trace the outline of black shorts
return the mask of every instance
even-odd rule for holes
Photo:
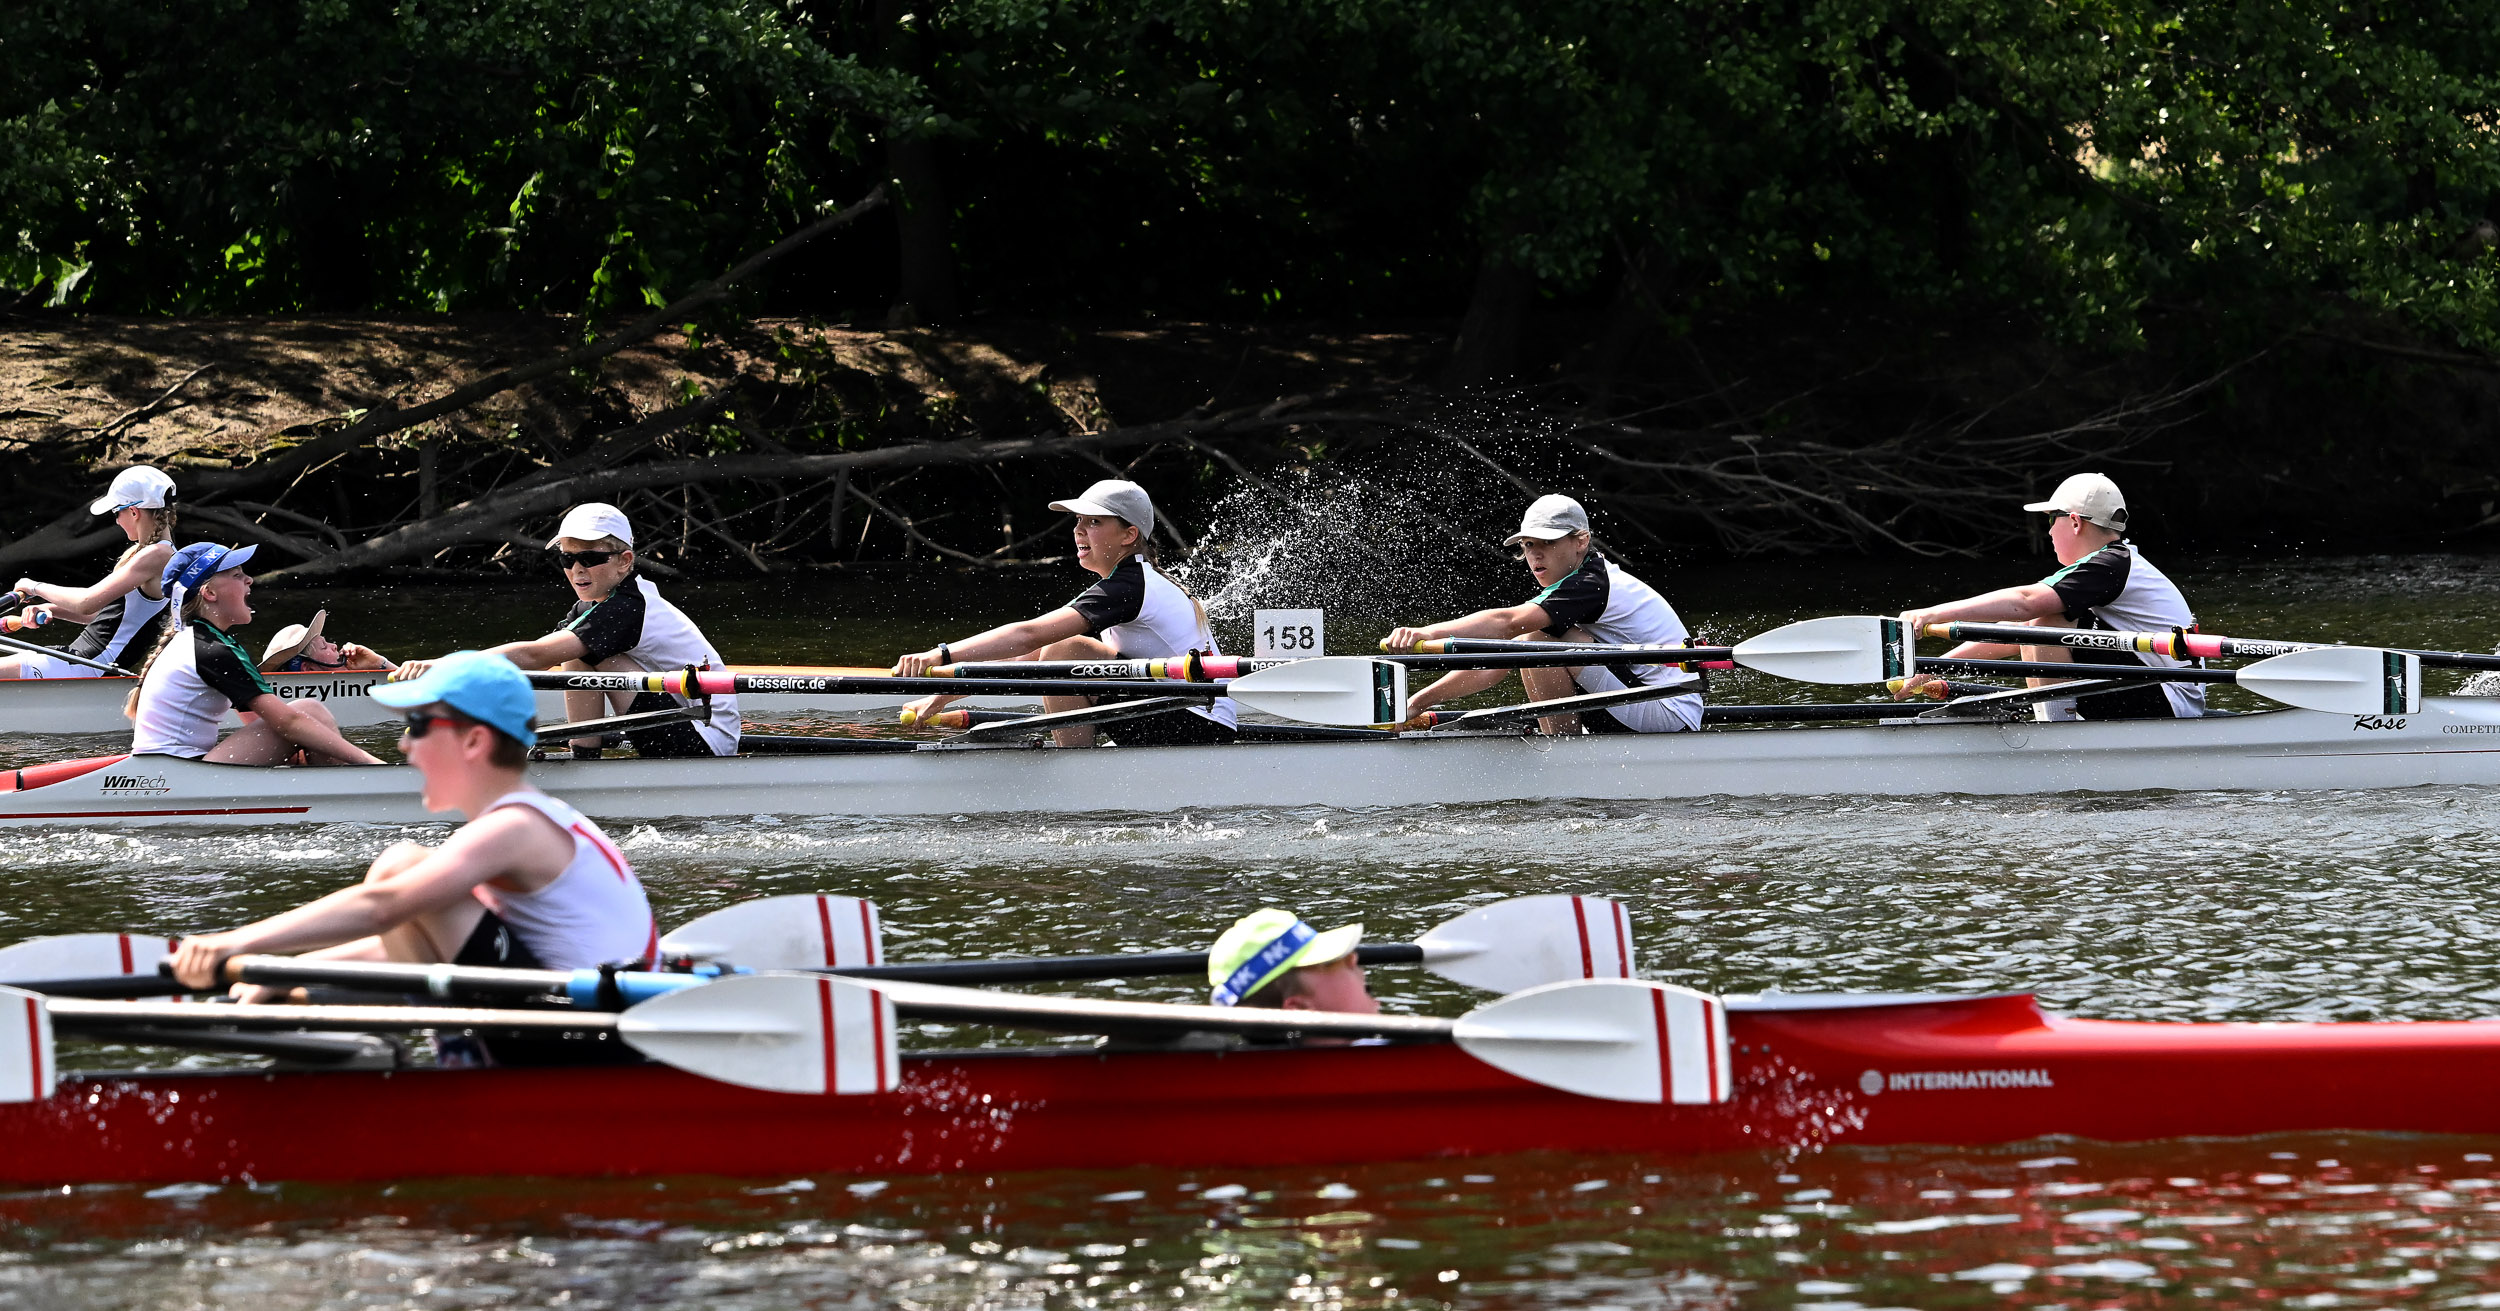
[[[642,1058],[608,1031],[592,1030],[558,1035],[539,1031],[499,1031],[490,1028],[436,1036],[437,1059],[447,1064],[486,1064],[508,1067],[596,1066],[640,1063]],[[488,910],[450,964],[522,969],[545,968],[507,923]]]
[[[1584,732],[1593,735],[1636,734],[1640,731],[1625,724],[1605,708],[1578,711],[1579,720]]]
[[[626,732],[626,739],[640,756],[647,758],[707,758],[717,754],[692,722],[680,722]],[[645,692],[638,695],[628,708],[628,713],[643,713],[677,709],[682,703],[666,693]]]
[[[540,969],[545,967],[501,918],[489,909],[483,912],[478,925],[449,963],[455,965],[523,969]]]
[[[1175,709],[1131,720],[1116,721],[1099,727],[1123,746],[1230,744],[1238,740],[1237,730],[1186,709]]]

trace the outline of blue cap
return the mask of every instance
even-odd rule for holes
[[[526,676],[504,656],[466,649],[437,660],[418,678],[404,682],[389,682],[374,687],[369,695],[375,703],[394,709],[409,709],[440,703],[527,746],[536,743],[534,694]]]
[[[216,572],[243,567],[257,552],[257,544],[235,548],[203,541],[180,549],[169,560],[161,579],[167,588],[179,587],[188,591]]]

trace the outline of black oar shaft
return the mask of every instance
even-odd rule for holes
[[[2100,679],[2117,678],[2144,681],[2224,684],[2237,682],[2236,671],[2192,668],[2156,668],[2075,662],[1966,659],[1919,657],[1915,663],[1918,673],[1945,671],[2013,676],[2077,679]]]

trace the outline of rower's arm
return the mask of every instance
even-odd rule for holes
[[[1074,608],[1064,606],[1034,618],[996,627],[968,638],[934,647],[899,657],[893,668],[899,676],[914,677],[946,661],[942,657],[958,662],[1028,658],[1049,644],[1088,633],[1089,623]]]
[[[1904,624],[1921,631],[1932,624],[1962,622],[2026,622],[2065,615],[2067,605],[2055,589],[2044,584],[2035,583],[2008,588],[1963,599],[1928,609],[1905,611],[1901,617]]]
[[[284,739],[310,751],[336,759],[378,765],[384,762],[345,739],[334,726],[273,694],[262,693],[241,709],[257,717]]]
[[[450,909],[480,885],[495,880],[527,890],[545,886],[563,873],[573,856],[572,840],[539,813],[514,806],[482,816],[412,861],[402,861],[388,851],[365,881],[251,925],[221,933],[183,938],[174,956],[174,972],[188,987],[212,987],[217,964],[229,956],[249,953],[296,954],[373,937],[430,913]]]
[[[573,661],[585,660],[588,648],[578,634],[569,630],[560,630],[537,639],[507,643],[489,649],[490,654],[502,655],[524,671],[541,671]]]
[[[1484,638],[1507,639],[1532,637],[1550,628],[1554,620],[1542,606],[1529,603],[1515,606],[1486,609],[1455,619],[1421,627],[1395,629],[1384,642],[1385,649],[1393,653],[1411,651],[1421,641],[1445,638]]]
[[[77,588],[22,579],[20,590],[31,592],[50,604],[55,620],[84,623],[93,620],[100,611],[116,599],[140,588],[143,583],[160,580],[173,550],[169,544],[158,543],[123,560],[104,578],[92,586]]]

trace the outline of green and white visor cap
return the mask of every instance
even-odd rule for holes
[[[1208,972],[1214,1005],[1233,1007],[1291,969],[1327,964],[1348,955],[1359,945],[1364,925],[1357,923],[1322,932],[1286,911],[1269,906],[1241,919],[1219,938],[1209,953]]]

